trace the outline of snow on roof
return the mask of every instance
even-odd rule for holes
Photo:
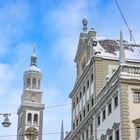
[[[99,52],[100,50],[100,56],[105,57],[111,58],[111,57],[115,58],[119,58],[119,50],[120,42],[119,40],[107,39],[98,39],[98,41],[97,46],[92,49],[96,52]],[[122,41],[124,42],[124,46],[125,52],[126,60],[138,61],[139,60],[140,62],[140,45],[131,43],[126,41]]]
[[[39,72],[41,73],[41,70],[35,66],[33,65],[29,67],[28,71]]]

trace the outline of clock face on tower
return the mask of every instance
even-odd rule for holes
[[[26,129],[26,131],[25,135],[28,140],[36,140],[39,134],[37,129],[33,127],[30,127]]]

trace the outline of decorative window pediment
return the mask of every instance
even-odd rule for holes
[[[100,140],[106,140],[107,135],[102,134]]]
[[[115,121],[112,127],[114,129],[118,128],[120,124],[121,123],[117,123]]]
[[[113,131],[113,129],[109,129],[109,127],[106,132],[106,135],[110,135]]]

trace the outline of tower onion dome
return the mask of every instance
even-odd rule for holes
[[[41,73],[41,71],[37,66],[37,56],[35,52],[35,51],[36,46],[34,42],[33,47],[33,52],[31,56],[31,60],[29,70],[28,68],[28,72],[37,72]]]

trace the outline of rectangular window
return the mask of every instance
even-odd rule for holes
[[[82,135],[82,140],[84,140],[84,132]]]
[[[91,102],[91,106],[95,105],[94,104],[94,99],[92,98]]]
[[[91,124],[90,127],[90,134],[92,137],[93,133],[93,124]]]
[[[80,121],[82,121],[82,114],[80,114]]]
[[[108,115],[111,114],[112,110],[112,104],[110,102],[108,105]]]
[[[76,125],[78,126],[78,118],[76,121]]]
[[[140,127],[137,127],[136,131],[136,135],[138,139],[139,140],[140,138]]]
[[[114,140],[120,140],[119,137],[119,131],[118,129],[115,133],[115,137],[116,139]]]
[[[80,94],[80,100],[82,96],[82,95],[81,91]]]
[[[93,74],[91,74],[91,82],[93,82]]]
[[[137,102],[135,103],[140,102],[140,92],[134,92],[134,96],[133,99],[134,97],[134,102]]]
[[[76,104],[78,104],[78,96],[76,99]]]
[[[110,137],[109,135],[109,140],[113,140],[112,134]]]
[[[85,85],[83,88],[83,93],[85,93]]]
[[[88,129],[86,129],[86,140],[88,140],[89,132],[88,134]]]
[[[98,127],[100,124],[100,114],[98,117],[98,121],[97,119],[98,123]]]
[[[102,120],[104,121],[106,117],[106,112],[105,108],[102,112]]]
[[[87,82],[87,90],[89,87],[89,79]]]
[[[73,123],[73,131],[75,128],[75,123]]]
[[[73,102],[73,109],[75,109],[75,102]]]
[[[118,97],[117,95],[114,99],[114,107],[116,108],[118,105]]]
[[[87,106],[87,112],[89,112],[89,103]]]
[[[83,111],[83,115],[85,118],[85,108]]]

